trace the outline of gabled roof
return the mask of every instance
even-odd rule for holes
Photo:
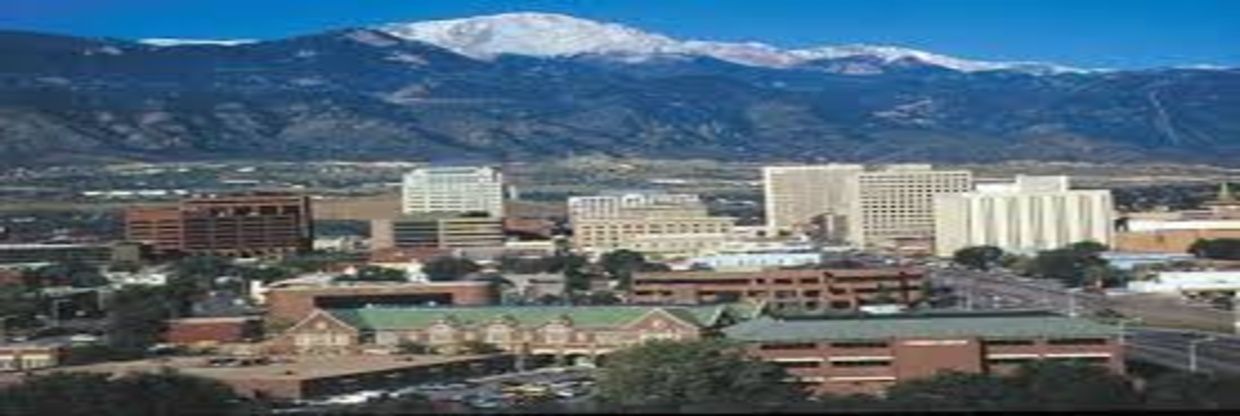
[[[783,319],[761,317],[723,329],[726,337],[742,341],[805,341],[871,339],[973,337],[996,338],[1069,337],[1109,337],[1118,335],[1116,327],[1084,319],[1072,318],[1055,315],[1035,315],[1026,313],[1009,315],[915,315],[862,318],[855,317],[845,318]]]
[[[377,330],[396,330],[424,328],[444,319],[450,319],[460,326],[481,326],[508,316],[515,321],[517,326],[524,328],[533,328],[548,324],[562,318],[568,319],[574,327],[593,328],[619,327],[635,321],[656,310],[662,310],[680,320],[699,327],[710,327],[715,325],[720,317],[735,306],[728,305],[689,306],[618,305],[614,306],[512,306],[464,307],[373,308],[339,309],[325,310],[328,314],[358,329]]]

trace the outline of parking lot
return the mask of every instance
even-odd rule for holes
[[[503,408],[531,401],[555,401],[565,404],[581,403],[588,400],[593,391],[593,369],[559,367],[461,380],[418,384],[395,389],[363,391],[320,399],[300,402],[296,408],[285,409],[285,411],[310,411],[327,406],[353,405],[384,397],[399,397],[414,394],[424,395],[432,401],[453,403],[479,410]]]

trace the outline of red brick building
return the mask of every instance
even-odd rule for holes
[[[788,382],[800,384],[818,394],[881,393],[895,383],[929,376],[948,370],[974,373],[1005,372],[1015,370],[1020,364],[1036,360],[1075,360],[1104,366],[1120,374],[1124,373],[1123,348],[1117,343],[1118,329],[1084,319],[1069,318],[1045,313],[995,313],[877,316],[868,317],[779,319],[766,317],[741,323],[723,330],[726,337],[744,343],[749,353],[785,368],[792,375]]]
[[[368,283],[273,287],[265,294],[268,319],[292,324],[303,319],[316,309],[359,308],[369,305],[383,306],[454,305],[466,305],[473,306],[494,304],[499,298],[498,290],[491,282],[475,281],[456,281],[452,282],[407,283],[386,283],[380,282]]]
[[[155,255],[182,254],[204,254],[235,257],[280,256],[312,249],[313,233],[309,198],[304,196],[284,195],[257,195],[197,197],[185,200],[175,207],[148,208],[131,208],[125,212],[126,240],[150,245]]]
[[[165,341],[169,343],[182,345],[208,343],[225,343],[242,342],[256,339],[262,336],[262,325],[261,318],[254,316],[243,316],[241,317],[203,317],[175,319],[167,321],[167,329],[164,335]]]
[[[792,269],[734,272],[699,271],[640,273],[633,277],[630,301],[634,303],[663,303],[690,304],[741,299],[768,301],[772,310],[793,309],[805,310],[842,309],[854,309],[868,304],[889,303],[909,304],[921,300],[924,270],[908,268],[872,268],[868,269]]]

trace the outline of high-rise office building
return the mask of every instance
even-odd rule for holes
[[[1067,176],[1026,176],[1020,175],[1013,184],[991,185],[979,185],[977,192],[937,196],[935,202],[935,253],[947,257],[963,247],[982,245],[996,246],[1006,251],[1027,253],[1058,248],[1080,241],[1092,241],[1108,245],[1112,242],[1114,211],[1110,190],[1070,190]]]
[[[313,234],[309,198],[304,196],[284,195],[242,195],[238,196],[209,196],[190,198],[173,207],[155,208],[132,208],[125,212],[126,240],[149,244],[155,254],[171,254],[175,253],[246,257],[259,256],[278,256],[311,249]]]
[[[850,195],[854,193],[850,188],[855,185],[855,176],[864,170],[864,166],[853,164],[828,164],[824,165],[790,166],[771,166],[763,167],[763,185],[767,226],[771,232],[788,231],[805,231],[821,218],[825,224],[842,224],[840,218],[848,213],[851,207]],[[844,231],[832,226],[836,229],[826,231]]]
[[[498,169],[490,167],[466,167],[424,167],[415,169],[404,176],[402,190],[402,213],[407,214],[437,213],[446,212],[484,212],[493,217],[504,217],[503,176]]]
[[[930,165],[907,164],[886,166],[878,170],[861,172],[854,176],[856,184],[848,189],[852,192],[850,212],[847,216],[850,243],[860,246],[870,246],[890,244],[904,239],[925,240],[933,238],[935,231],[934,199],[937,195],[965,193],[972,190],[972,174],[968,171],[934,171]]]

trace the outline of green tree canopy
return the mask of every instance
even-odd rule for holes
[[[1005,254],[1003,250],[994,246],[973,246],[960,249],[955,252],[953,256],[953,261],[958,264],[971,268],[981,270],[987,270],[998,264]]]
[[[782,368],[747,356],[735,346],[720,340],[703,340],[684,342],[656,341],[619,351],[610,356],[602,368],[597,390],[601,403],[624,410],[655,410],[667,412],[715,411],[749,411],[772,410],[800,399],[801,394],[796,387],[780,382],[788,375]]]
[[[929,378],[917,379],[895,385],[887,393],[888,404],[900,409],[913,410],[989,411],[1018,409],[1028,401],[1023,392],[1008,381],[991,375],[970,373],[946,372]]]
[[[1222,238],[1224,239],[1199,239],[1192,244],[1188,249],[1188,253],[1200,258],[1227,260],[1240,260],[1240,239]]]
[[[93,416],[205,414],[230,414],[240,410],[241,400],[228,387],[216,381],[169,372],[132,374],[110,380],[107,375],[88,373],[55,373],[31,377],[22,383],[6,388],[0,396],[0,413],[18,415],[44,415]]]
[[[141,354],[150,346],[158,342],[166,324],[166,320],[172,316],[177,306],[175,301],[171,299],[166,288],[142,286],[128,286],[114,293],[110,302],[107,325],[109,345],[119,351],[132,354]]]
[[[459,280],[469,274],[481,270],[481,266],[469,259],[450,256],[445,256],[436,258],[423,265],[422,271],[426,274],[429,280],[434,281],[452,281]]]
[[[1022,366],[1010,379],[1015,386],[1030,398],[1027,409],[1034,410],[1119,410],[1139,407],[1140,403],[1139,397],[1128,380],[1102,367],[1078,362],[1040,361]]]

